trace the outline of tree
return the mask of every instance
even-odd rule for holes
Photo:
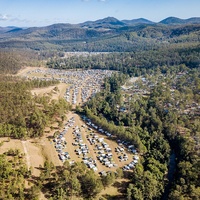
[[[108,172],[106,176],[102,176],[102,183],[104,187],[105,188],[114,183],[115,179],[115,175],[114,172],[110,172],[109,174]]]
[[[127,199],[130,200],[134,199],[135,200],[143,200],[144,198],[141,190],[135,187],[134,186],[133,184],[129,184],[129,187],[127,189]]]
[[[82,189],[83,195],[87,197],[87,198],[90,197],[94,197],[101,191],[103,186],[102,185],[101,180],[94,175],[94,172],[90,171],[87,171],[89,172],[82,177],[82,181],[81,186],[82,184]]]
[[[29,199],[38,200],[39,200],[40,190],[38,187],[34,185],[35,186],[33,186],[29,189],[28,196]]]

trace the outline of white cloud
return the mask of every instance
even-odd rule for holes
[[[8,15],[6,15],[0,14],[0,21],[4,21],[9,20],[9,19]]]

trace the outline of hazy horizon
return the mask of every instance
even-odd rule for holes
[[[109,17],[114,17],[120,20],[124,20],[125,19],[129,20],[141,18],[144,18],[154,22],[158,22],[166,18],[171,16],[176,17],[183,19],[194,17],[200,17],[199,9],[200,5],[200,0],[175,0],[177,1],[170,0],[166,1],[162,0],[94,0],[48,0],[50,1],[40,0],[29,1],[23,0],[0,0],[0,27],[13,26],[26,27],[41,26],[45,26],[57,23],[69,23],[74,24],[81,23],[87,21],[93,21],[104,18]]]

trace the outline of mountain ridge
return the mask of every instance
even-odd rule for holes
[[[1,27],[0,25],[0,31],[4,29],[7,30],[11,31],[11,30],[20,28],[22,29],[33,28],[50,27],[62,25],[74,27],[72,26],[78,26],[82,27],[90,25],[95,26],[105,24],[103,25],[108,25],[108,24],[112,25],[121,26],[131,25],[146,24],[166,24],[164,25],[173,24],[188,24],[186,23],[195,24],[200,24],[200,17],[193,17],[185,19],[183,19],[176,17],[170,16],[172,17],[168,17],[158,22],[154,22],[145,18],[128,19],[120,20],[114,17],[108,17],[101,19],[100,19],[93,21],[87,21],[80,23],[75,24],[67,23],[56,23],[45,26],[37,27],[28,27],[26,28],[18,26],[13,26]]]
[[[131,25],[136,24],[152,24],[157,23],[144,18],[138,18],[138,19],[124,20],[121,21],[127,24],[133,24]]]
[[[143,48],[148,45],[152,49],[151,45],[155,46],[159,43],[169,44],[169,40],[176,42],[178,37],[181,40],[194,42],[199,40],[200,28],[200,18],[195,17],[184,20],[179,18],[170,17],[157,23],[142,18],[131,20],[119,20],[113,17],[109,17],[93,21],[87,21],[83,23],[76,24],[62,23],[53,24],[48,26],[24,28],[14,27],[0,27],[0,48],[29,48],[37,50],[44,49],[63,49],[67,51],[77,51],[81,50],[88,51],[106,51],[107,49],[110,51],[116,51],[133,50],[139,46],[137,45],[142,45]]]
[[[168,17],[164,19],[159,22],[159,23],[168,25],[173,24],[199,24],[200,22],[200,17],[194,17],[186,19],[182,19],[177,17]]]

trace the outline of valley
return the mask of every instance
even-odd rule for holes
[[[200,72],[200,17],[195,17],[183,19],[175,17],[168,17],[157,22],[143,18],[128,20],[120,20],[114,17],[108,17],[80,23],[57,23],[35,27],[20,27],[14,26],[0,27],[0,178],[0,200],[88,200],[115,200],[160,200],[164,199],[181,200],[198,200],[200,196],[200,187],[198,179],[200,168]],[[0,13],[0,24],[5,23],[11,17]],[[104,6],[109,5],[112,1],[95,1]],[[91,5],[94,1],[81,1],[82,5]]]

